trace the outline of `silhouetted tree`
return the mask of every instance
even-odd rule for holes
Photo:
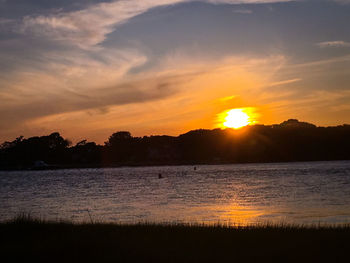
[[[2,148],[2,164],[6,166],[14,166],[18,167],[27,166],[31,166],[35,161],[40,160],[50,163],[56,162],[59,163],[65,163],[67,155],[65,151],[70,144],[69,140],[63,139],[57,131],[47,136],[35,137],[24,139],[22,135],[12,142],[3,144],[1,148]]]
[[[105,145],[108,146],[112,146],[132,139],[131,133],[127,131],[118,131],[120,132],[113,133],[109,138],[107,142],[105,142]]]
[[[98,146],[95,142],[88,142],[87,140],[83,140],[79,142],[74,146],[69,149],[70,160],[72,164],[77,164],[87,166],[99,166],[101,163],[101,152],[102,146]]]
[[[133,160],[132,155],[132,150],[134,143],[134,139],[128,131],[121,131],[114,133],[110,136],[108,141],[104,143],[106,147],[105,161],[110,162],[119,163],[126,162],[129,160]]]
[[[120,131],[112,134],[104,146],[96,145],[96,143],[85,140],[78,142],[75,146],[69,147],[70,143],[67,139],[62,138],[59,133],[55,132],[47,136],[33,137],[26,139],[21,136],[10,142],[4,142],[0,147],[0,168],[21,168],[30,167],[37,159],[52,164],[57,164],[74,167],[128,165],[181,164],[208,163],[278,162],[285,161],[343,160],[350,160],[350,125],[344,125],[333,127],[317,127],[312,124],[291,119],[277,125],[259,125],[247,126],[238,130],[228,129],[221,129],[207,130],[201,129],[188,132],[177,137],[167,136],[155,136],[133,137],[128,131]]]

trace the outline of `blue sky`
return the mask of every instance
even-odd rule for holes
[[[250,107],[256,110],[258,122],[266,124],[278,123],[290,117],[323,125],[350,123],[350,1],[321,0],[287,1],[209,0],[203,1],[170,0],[68,1],[0,0],[0,141],[9,140],[21,135],[28,136],[47,133],[57,130],[74,141],[85,138],[102,142],[113,132],[119,130],[129,130],[135,135],[158,134],[178,134],[194,128],[213,128],[217,126],[217,116],[222,112],[231,108]]]

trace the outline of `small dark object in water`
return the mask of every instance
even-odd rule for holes
[[[194,166],[194,170],[197,170],[196,166],[195,168]]]
[[[159,173],[158,176],[159,179],[163,178],[161,173]]]

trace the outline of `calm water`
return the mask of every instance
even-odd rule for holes
[[[10,219],[22,212],[48,219],[66,219],[76,221],[89,221],[89,212],[94,221],[105,222],[191,222],[245,224],[260,222],[315,223],[350,223],[350,161],[336,162],[291,163],[275,164],[209,165],[197,166],[196,170],[191,166],[151,167],[96,169],[80,169],[45,171],[24,171],[0,172],[0,220]],[[163,179],[158,179],[159,172],[163,175]]]

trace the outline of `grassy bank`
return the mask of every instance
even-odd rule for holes
[[[0,223],[1,262],[145,262],[348,262],[350,255],[350,227],[309,227],[280,225],[276,226],[267,225],[263,226],[232,228],[221,226],[190,226],[173,224],[165,225],[140,224],[136,225],[101,224],[75,224],[64,222],[49,222],[27,218],[20,218],[7,222]]]

